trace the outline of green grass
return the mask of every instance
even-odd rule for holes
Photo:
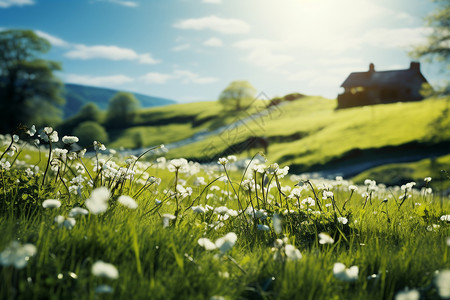
[[[247,137],[253,135],[270,137],[277,136],[289,136],[295,133],[305,133],[305,137],[294,141],[271,143],[268,150],[271,160],[291,166],[301,166],[298,171],[305,170],[317,164],[323,164],[340,157],[345,153],[353,149],[365,149],[401,145],[413,141],[426,142],[447,141],[450,136],[450,127],[445,125],[449,122],[449,115],[443,113],[448,105],[447,99],[431,99],[419,102],[389,104],[366,107],[359,107],[335,111],[336,101],[317,97],[307,97],[300,100],[288,103],[264,117],[242,127],[238,130],[225,132],[219,136],[211,137],[203,141],[173,150],[169,155],[176,157],[181,155],[193,158],[202,156],[206,149],[214,148],[218,152],[222,151],[232,144],[243,140]]]
[[[352,178],[353,181],[360,184],[367,178],[388,183],[391,185],[400,185],[412,181],[418,182],[420,186],[424,185],[422,179],[428,176],[430,176],[435,179],[437,188],[442,191],[447,190],[450,186],[450,181],[447,176],[450,169],[450,155],[445,155],[445,156],[429,159],[425,159],[411,163],[404,163],[388,164],[370,169],[363,172]]]
[[[141,147],[148,147],[155,146],[159,144],[167,144],[185,139],[201,131],[212,130],[230,123],[245,117],[254,112],[259,111],[266,102],[261,101],[244,111],[240,112],[224,111],[222,105],[217,101],[207,101],[203,102],[171,105],[140,110],[135,118],[134,125],[126,129],[109,131],[110,137],[110,142],[108,146],[114,148],[136,148],[138,139],[140,139]]]
[[[181,172],[170,170],[170,162],[162,161],[127,163],[123,157],[98,155],[108,166],[95,173],[96,158],[76,160],[54,159],[52,165],[58,163],[60,167],[46,173],[42,167],[36,175],[27,175],[24,171],[37,156],[22,162],[21,155],[11,169],[0,168],[0,207],[0,299],[208,299],[218,296],[228,299],[392,299],[405,288],[416,289],[423,299],[438,299],[437,272],[450,269],[448,238],[450,234],[450,223],[440,217],[450,213],[450,200],[439,195],[425,194],[416,189],[406,191],[382,186],[360,186],[358,191],[352,193],[346,180],[316,180],[300,183],[300,196],[288,197],[298,181],[298,176],[276,176],[266,167],[262,173],[254,172],[251,166],[246,174],[230,165],[201,166],[192,163]],[[89,208],[87,199],[92,198],[92,190],[102,185],[113,193],[103,213],[78,216],[72,230],[56,224],[55,217],[61,215],[67,217],[73,207]],[[15,268],[5,256],[11,241],[36,245],[36,255],[28,257],[25,268]],[[237,234],[237,241],[226,254],[216,249],[208,251],[198,244],[199,237],[214,241],[230,232]],[[344,281],[332,273],[336,262],[358,266],[359,272],[352,282]],[[113,264],[120,274],[117,279],[98,277],[92,271],[92,266],[99,260]],[[300,251],[302,258],[292,261],[283,247],[276,249],[276,239],[282,239]],[[131,195],[139,206],[134,210],[121,205],[118,199],[119,195]],[[238,213],[241,208],[262,208],[267,217],[258,218],[246,213]],[[251,174],[250,182],[269,182],[263,187],[259,186],[250,191],[245,190],[242,180]],[[43,208],[42,204],[45,199],[60,199],[61,207],[53,209]],[[333,244],[320,245],[318,234],[326,231],[334,240]],[[69,190],[78,174],[85,180],[79,190]],[[108,284],[113,290],[110,294],[97,294],[96,287]],[[191,205],[211,206],[206,213],[194,213]],[[74,167],[81,161],[87,166],[86,173],[78,173]],[[316,199],[314,207],[298,203],[309,197]],[[211,209],[224,206],[228,212],[226,218]],[[164,227],[164,214],[170,214],[175,217]],[[161,179],[160,185],[146,179],[151,175]],[[194,183],[201,175],[209,185]],[[14,156],[4,156],[2,163],[14,161]],[[278,214],[282,220],[281,229],[274,223]],[[332,198],[323,199],[324,191],[332,192]],[[258,225],[268,225],[268,231],[258,230]],[[229,174],[231,181],[220,180]],[[428,185],[434,189],[435,183],[433,179]],[[87,183],[91,176],[93,188]],[[338,221],[344,216],[348,222]],[[369,195],[361,195],[367,190]]]

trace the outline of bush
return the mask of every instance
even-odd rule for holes
[[[77,126],[74,130],[73,134],[78,137],[80,141],[80,145],[85,146],[91,146],[94,141],[98,141],[102,143],[108,143],[108,135],[103,126],[96,122],[92,121],[85,121]]]

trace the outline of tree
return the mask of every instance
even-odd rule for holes
[[[255,99],[256,93],[256,89],[247,81],[233,81],[222,91],[219,97],[219,101],[226,109],[230,109],[237,111],[247,107]]]
[[[19,124],[28,125],[34,124],[39,125],[52,125],[61,119],[62,113],[58,106],[64,105],[64,100],[61,96],[61,91],[62,83],[53,75],[53,71],[61,70],[60,64],[56,62],[37,58],[38,56],[49,51],[51,46],[47,40],[38,36],[32,30],[8,30],[0,32],[0,132],[12,132]]]
[[[137,110],[140,106],[139,100],[137,100],[133,94],[125,92],[119,92],[110,99],[106,118],[106,122],[109,127],[116,128],[130,125],[134,120]]]
[[[435,0],[433,1],[439,4],[435,11],[428,16],[426,20],[428,24],[432,29],[431,33],[428,37],[428,42],[422,45],[418,45],[410,54],[416,58],[426,58],[431,61],[443,62],[446,66],[446,71],[450,71],[450,1],[446,0]],[[447,94],[450,93],[450,88],[447,80],[439,92]]]
[[[81,108],[79,112],[75,115],[79,121],[94,121],[99,122],[101,117],[101,112],[96,103],[92,102],[88,102]]]
[[[74,130],[73,134],[79,138],[79,144],[86,147],[88,146],[92,146],[94,141],[98,141],[102,143],[108,143],[108,135],[105,129],[101,125],[94,121],[86,121],[78,125]]]

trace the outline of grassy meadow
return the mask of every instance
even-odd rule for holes
[[[203,132],[207,133],[221,127],[221,132],[170,150],[166,155],[167,158],[184,157],[195,161],[214,162],[221,156],[235,155],[240,159],[248,158],[263,148],[240,151],[226,151],[250,137],[264,137],[269,141],[267,159],[283,166],[289,166],[294,173],[315,172],[332,173],[349,165],[363,166],[347,172],[346,178],[354,178],[355,182],[362,183],[366,174],[373,174],[379,181],[400,185],[410,181],[416,181],[428,174],[439,180],[439,188],[444,189],[450,188],[450,183],[441,176],[440,170],[450,170],[450,163],[447,157],[450,137],[450,119],[448,115],[448,99],[428,99],[420,102],[398,103],[336,110],[336,100],[331,100],[316,96],[306,96],[295,101],[285,102],[266,111],[267,101],[257,101],[246,110],[236,113],[224,111],[222,106],[217,101],[181,104],[142,110],[137,115],[134,126],[125,129],[113,131],[110,135],[112,141],[107,145],[112,148],[135,148],[137,139],[142,141],[142,147],[150,147],[160,144],[167,144],[188,139],[196,134]],[[413,168],[394,166],[403,159],[402,166],[413,164]],[[241,124],[238,128],[230,127],[233,123]],[[428,164],[415,162],[428,159]],[[373,162],[370,166],[364,166],[368,162]],[[259,111],[266,114],[256,115]]]
[[[2,136],[0,204],[0,299],[300,299],[450,299],[450,205],[448,197],[436,192],[435,179],[428,174],[418,173],[423,178],[398,186],[389,186],[367,177],[358,185],[339,177],[332,180],[309,178],[292,173],[284,160],[283,167],[274,162],[274,158],[282,159],[290,149],[302,149],[303,139],[286,148],[271,144],[267,162],[249,158],[243,165],[235,156],[222,157],[213,164],[203,165],[180,158],[165,159],[156,145],[140,157],[115,155],[98,142],[91,153],[70,150],[77,137],[61,137],[50,127],[36,133],[32,130],[13,136]],[[344,130],[351,126],[345,120],[358,117],[351,130],[364,132],[365,109],[334,112],[331,103],[321,99],[295,103],[298,111],[283,110],[285,128],[278,126],[276,134],[289,134],[298,130],[325,132],[317,136],[337,153],[344,151],[356,137],[351,137],[340,145],[334,144],[332,123]],[[395,138],[376,137],[376,127],[357,143],[362,146],[370,143],[400,143],[413,139],[432,138],[424,129],[402,134],[401,121],[393,120],[399,131]],[[440,113],[432,108],[444,106],[442,101],[424,101],[424,118],[417,123],[427,123]],[[415,104],[401,104],[396,113],[413,114]],[[369,113],[382,120],[382,106]],[[329,109],[307,113],[315,105]],[[297,127],[292,124],[295,115],[303,117],[296,120]],[[267,121],[267,131],[272,133],[271,122]],[[194,150],[186,148],[184,158]],[[205,119],[212,112],[205,108]],[[42,146],[31,146],[39,140]]]

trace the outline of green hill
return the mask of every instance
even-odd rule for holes
[[[122,130],[110,132],[110,147],[117,148],[121,147],[132,148],[138,146],[148,147],[163,143],[169,147],[168,158],[182,157],[202,162],[216,161],[218,157],[234,154],[241,158],[249,157],[263,149],[260,145],[247,151],[241,147],[251,137],[262,138],[268,142],[268,161],[290,166],[291,173],[319,173],[323,176],[341,174],[348,178],[367,170],[366,174],[387,174],[385,169],[376,169],[380,166],[389,165],[398,169],[398,164],[405,166],[402,170],[410,168],[421,169],[420,171],[398,175],[396,181],[404,181],[428,170],[433,167],[428,163],[413,164],[419,161],[429,161],[450,154],[450,118],[448,112],[448,99],[430,99],[418,102],[397,103],[336,110],[336,101],[318,97],[306,96],[298,100],[283,103],[260,115],[255,114],[266,109],[267,102],[258,102],[247,110],[239,113],[225,113],[217,101],[173,105],[142,110],[137,117],[135,126]],[[438,168],[450,169],[449,159],[439,160]],[[232,128],[231,124],[239,125]]]
[[[72,116],[78,112],[82,106],[89,102],[94,102],[99,108],[103,110],[107,109],[109,101],[119,90],[80,85],[76,84],[65,84],[65,91],[64,96],[66,99],[66,103],[63,109],[65,118]],[[150,107],[167,105],[176,103],[175,101],[163,98],[145,95],[137,93],[132,93],[140,102],[140,103],[143,108]]]

